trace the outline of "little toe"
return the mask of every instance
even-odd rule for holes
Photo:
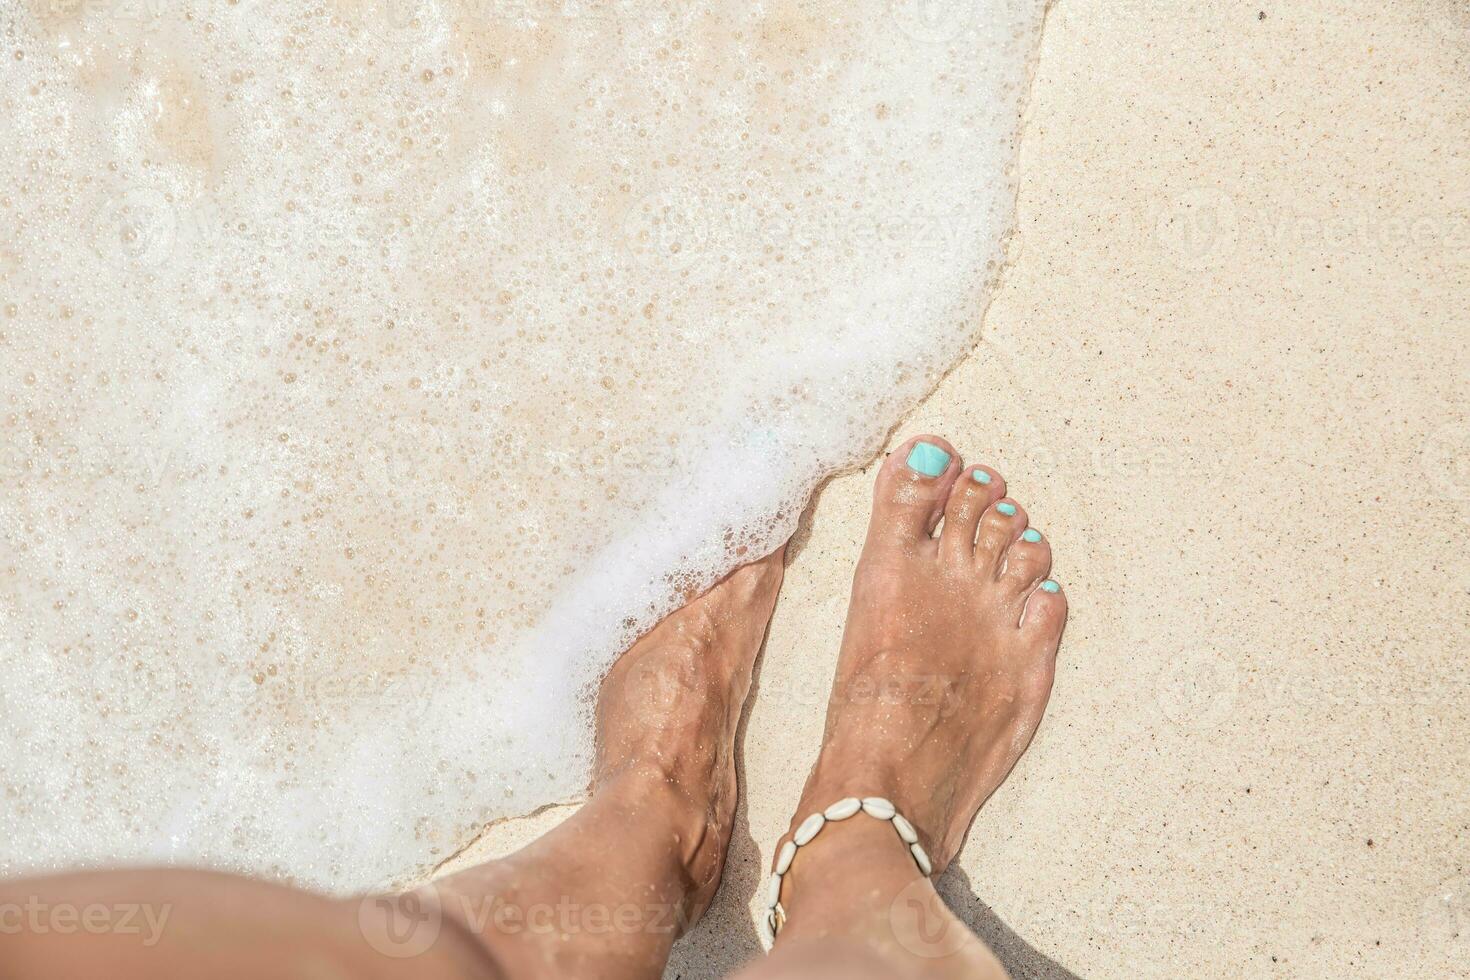
[[[1023,634],[1033,639],[1038,648],[1054,656],[1067,618],[1068,603],[1059,583],[1049,578],[1042,581],[1027,599],[1019,627]]]

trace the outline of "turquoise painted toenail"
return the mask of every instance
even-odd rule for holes
[[[1034,543],[1039,542],[1042,537],[1041,533],[1034,529],[1028,528],[1022,535],[1022,539],[1027,542]]]
[[[1049,579],[1042,582],[1040,588],[1044,591],[1052,594],[1059,592],[1060,588],[1059,583]]]
[[[982,470],[975,470],[972,475],[975,481],[983,485],[987,485],[992,482],[992,478],[990,474]]]
[[[926,442],[918,442],[912,448],[907,460],[907,465],[915,471],[930,477],[936,477],[942,474],[948,467],[951,457],[949,453],[937,446]]]
[[[1015,505],[1007,502],[1003,502],[996,505],[997,511],[1006,516],[1014,516],[1018,510]]]

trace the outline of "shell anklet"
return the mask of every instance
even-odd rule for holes
[[[782,883],[799,849],[809,843],[830,823],[843,821],[861,812],[871,817],[891,824],[903,844],[907,846],[921,873],[927,877],[933,872],[932,862],[919,842],[917,833],[912,824],[897,811],[893,803],[883,797],[847,797],[832,804],[823,811],[812,813],[798,827],[790,840],[781,847],[773,874],[769,880],[766,893],[766,911],[762,921],[764,942],[768,950],[772,946],[779,931],[785,924],[785,912],[780,900]]]

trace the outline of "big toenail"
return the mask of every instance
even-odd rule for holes
[[[1034,543],[1039,542],[1042,537],[1041,533],[1034,529],[1028,528],[1022,535],[1022,539],[1027,542]]]
[[[1055,594],[1061,589],[1058,583],[1049,579],[1041,583],[1040,587],[1042,591]]]
[[[996,505],[997,511],[1006,516],[1014,516],[1018,510],[1015,505],[1007,502],[1003,502]]]
[[[951,458],[950,454],[938,446],[920,441],[913,446],[907,460],[907,465],[913,470],[929,477],[937,477],[947,469]]]
[[[988,472],[981,470],[975,470],[972,475],[975,481],[983,485],[989,485],[992,481],[992,477]]]

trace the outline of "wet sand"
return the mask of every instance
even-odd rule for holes
[[[1012,264],[986,317],[984,341],[897,430],[943,432],[971,459],[995,463],[1053,544],[1072,610],[1051,707],[1031,751],[978,818],[959,863],[941,885],[1019,977],[1460,976],[1470,962],[1470,796],[1464,792],[1470,689],[1465,623],[1470,622],[1470,395],[1470,178],[1470,12],[1449,0],[1414,0],[1371,10],[1345,2],[1183,4],[1151,0],[1059,0],[1047,22],[1020,167],[1019,232]],[[743,803],[725,884],[710,915],[678,948],[669,976],[713,978],[757,952],[753,896],[805,775],[791,760],[813,756],[871,486],[872,468],[830,482],[802,527],[772,627],[744,740]],[[571,811],[561,808],[496,826],[464,859],[503,853]]]

